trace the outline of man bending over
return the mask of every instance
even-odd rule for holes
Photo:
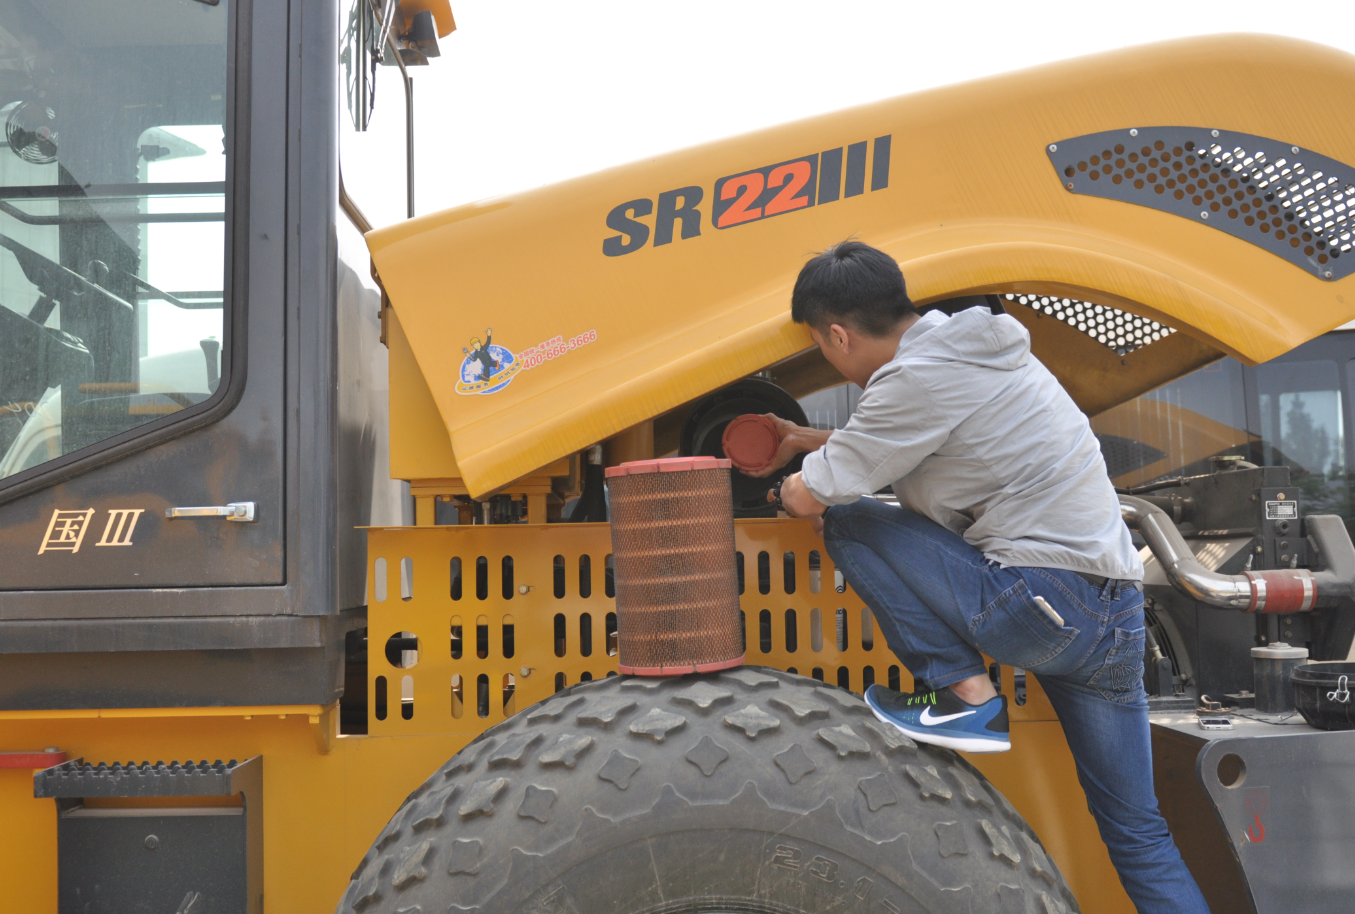
[[[1058,714],[1091,809],[1123,885],[1141,913],[1207,914],[1208,908],[1173,842],[1154,797],[1147,701],[1142,685],[1144,642],[1142,568],[1087,419],[1047,369],[1030,354],[1029,334],[1016,319],[978,306],[951,317],[936,311],[920,316],[907,296],[902,272],[890,256],[859,242],[845,242],[811,259],[801,271],[792,295],[792,320],[806,325],[828,361],[864,392],[845,428],[825,433],[777,420],[782,439],[777,466],[807,450],[802,471],[785,479],[779,494],[788,515],[822,518],[826,549],[849,583],[871,608],[888,644],[915,677],[917,691],[907,695],[873,684],[864,696],[877,717],[916,740],[970,752],[998,752],[1010,748],[1006,699],[994,690],[980,652],[1036,675]],[[891,485],[901,508],[864,497]]]

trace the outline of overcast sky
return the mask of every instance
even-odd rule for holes
[[[1200,34],[1251,31],[1288,35],[1355,51],[1355,0],[1294,7],[1272,1],[1232,0],[1224,4],[1168,2],[1087,3],[1010,0],[1006,2],[796,2],[792,0],[690,0],[684,3],[594,0],[571,3],[452,0],[458,31],[441,41],[442,57],[416,73],[417,210],[423,213],[552,182],[682,147],[860,103],[1120,47]]]

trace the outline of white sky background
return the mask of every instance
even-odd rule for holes
[[[416,207],[420,214],[557,181],[687,146],[870,101],[1096,52],[1192,35],[1242,31],[1279,33],[1355,52],[1355,0],[1304,8],[1241,0],[1221,5],[1173,2],[1085,3],[1012,0],[1005,2],[794,2],[786,0],[662,3],[653,0],[558,2],[491,0],[451,0],[459,30],[441,41],[442,57],[415,69]],[[382,225],[404,213],[369,213]],[[391,92],[378,99],[378,108],[400,104]]]

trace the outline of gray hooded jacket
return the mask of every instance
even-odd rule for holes
[[[873,373],[847,426],[833,434],[823,448],[805,457],[801,476],[811,494],[826,505],[847,504],[892,484],[901,505],[960,534],[990,560],[1005,565],[1067,569],[1120,579],[1141,580],[1144,568],[1126,527],[1098,443],[1086,418],[1050,372],[1030,352],[1029,333],[1016,319],[978,307],[950,317],[936,310],[922,316],[901,338],[894,359]]]

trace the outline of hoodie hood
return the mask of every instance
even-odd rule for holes
[[[994,370],[1011,371],[1024,367],[1030,360],[1030,338],[1025,326],[1007,314],[994,314],[985,306],[975,306],[951,316],[937,310],[925,313],[901,337],[896,353],[896,358],[905,356],[911,359],[935,359],[945,361],[958,361]]]

